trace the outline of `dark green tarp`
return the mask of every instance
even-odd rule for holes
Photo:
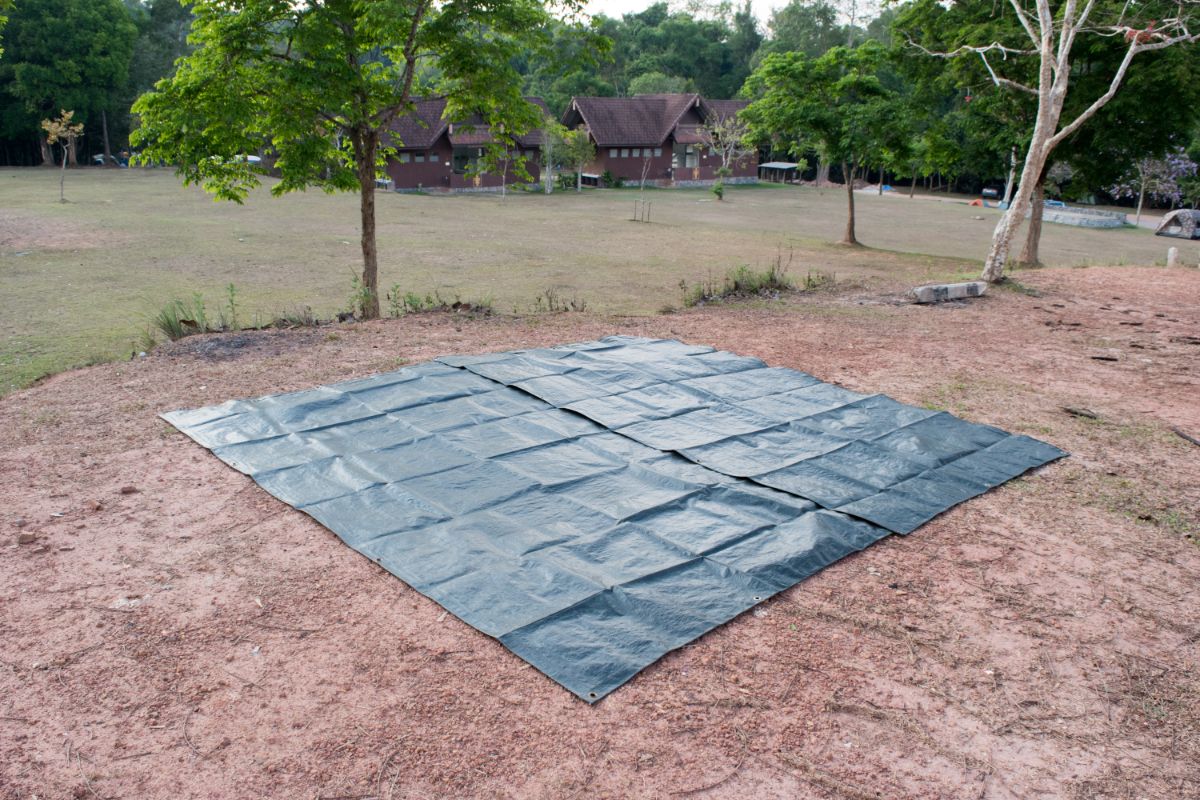
[[[874,395],[858,395],[796,371],[768,368],[761,361],[673,341],[612,337],[600,341],[542,350],[453,358],[316,389],[165,414],[164,418],[275,496],[316,518],[351,546],[476,628],[490,635],[586,701],[598,700],[661,656],[892,531],[907,533],[940,511],[1064,453],[1047,444]]]

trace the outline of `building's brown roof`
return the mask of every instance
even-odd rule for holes
[[[454,146],[470,146],[486,144],[492,141],[488,127],[477,115],[460,122],[450,123],[444,119],[446,97],[415,100],[412,113],[399,116],[389,127],[399,140],[392,143],[400,150],[422,150],[431,148],[444,133],[448,133],[450,141]],[[543,135],[541,128],[515,138],[521,147],[535,148],[541,146]],[[538,97],[526,97],[527,101],[537,106],[548,116],[549,112],[544,101]]]
[[[673,131],[680,118],[687,110],[700,102],[698,94],[666,94],[662,95],[641,95],[630,98],[596,97],[575,97],[565,119],[571,124],[575,115],[586,125],[597,145],[602,147],[618,145],[661,145]]]
[[[703,99],[702,104],[705,109],[705,117],[714,116],[720,119],[735,115],[748,106],[749,101],[733,99],[715,100]]]
[[[446,97],[420,99],[413,103],[413,109],[411,113],[399,115],[390,125],[390,131],[394,134],[392,144],[399,149],[429,149],[446,130],[448,125],[443,116],[446,104]]]
[[[598,147],[662,145],[672,134],[677,142],[685,144],[698,144],[703,142],[701,125],[680,123],[689,110],[695,108],[700,119],[722,118],[737,113],[749,103],[742,100],[707,100],[696,94],[653,94],[624,98],[602,97],[575,97],[563,120],[569,127],[586,126]]]

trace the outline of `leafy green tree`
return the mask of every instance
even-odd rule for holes
[[[564,131],[560,149],[561,155],[561,162],[565,168],[576,173],[576,192],[582,192],[582,172],[587,165],[595,161],[596,155],[595,146],[586,130],[580,130]]]
[[[7,51],[0,65],[0,91],[9,97],[0,99],[8,108],[0,120],[4,126],[0,134],[12,138],[37,133],[40,120],[62,108],[72,108],[83,123],[113,110],[120,89],[125,85],[137,30],[121,0],[23,0],[13,6],[5,36]],[[40,135],[44,164],[54,164],[49,146]],[[71,148],[67,157],[74,162],[76,152]]]
[[[393,147],[392,122],[411,107],[413,98],[435,90],[447,95],[446,117],[463,119],[477,113],[499,147],[515,147],[515,138],[541,123],[541,112],[522,97],[522,77],[513,63],[528,52],[550,49],[552,13],[542,0],[373,0],[238,0],[196,0],[191,38],[196,50],[179,62],[177,71],[134,105],[142,124],[132,137],[143,147],[143,158],[173,163],[186,183],[201,185],[218,198],[240,202],[260,181],[260,169],[237,155],[261,151],[272,158],[281,178],[271,189],[277,195],[314,186],[328,192],[353,191],[360,195],[363,317],[379,316],[378,260],[375,226],[375,187],[384,159]],[[562,7],[571,13],[580,9],[580,0],[564,0]]]
[[[616,92],[612,70],[611,41],[604,32],[611,32],[616,21],[600,16],[589,21],[586,28],[581,30],[580,26],[557,21],[552,22],[549,48],[524,54],[515,62],[519,71],[525,76],[525,95],[542,97],[554,116],[560,118],[573,96],[614,96]]]
[[[827,162],[841,164],[846,185],[848,206],[847,226],[841,243],[857,246],[853,180],[858,169],[878,161],[890,148],[900,148],[902,135],[893,123],[897,114],[897,96],[878,79],[884,51],[878,43],[868,42],[855,49],[836,47],[815,59],[798,52],[770,54],[748,80],[745,92],[754,99],[740,115],[749,125],[752,139],[769,142],[796,155],[815,150]]]
[[[652,72],[684,77],[700,92],[711,97],[730,97],[737,91],[745,74],[745,64],[739,71],[730,46],[731,31],[726,18],[698,19],[685,12],[672,12],[666,3],[659,2],[638,13],[625,15],[621,21],[603,24],[601,31],[614,41],[611,70],[612,81],[619,93],[630,94],[630,82],[637,76]]]
[[[12,0],[0,0],[0,33],[3,33],[3,30],[8,20],[8,13],[12,7]],[[0,56],[3,56],[3,48],[0,46]]]
[[[825,0],[791,0],[787,4],[774,10],[768,22],[769,37],[763,44],[758,57],[759,62],[771,53],[799,52],[811,58],[817,57],[845,41],[846,33],[838,21],[838,12],[835,6]]]
[[[596,159],[596,149],[587,131],[582,129],[572,130],[553,120],[546,120],[543,129],[542,159],[545,172],[545,191],[548,195],[552,190],[554,172],[560,170],[576,173],[576,192],[582,192],[582,171]]]
[[[648,94],[675,93],[687,92],[689,85],[688,79],[669,75],[656,71],[651,71],[640,75],[629,82],[628,94],[632,96]]]
[[[743,4],[735,10],[730,21],[730,31],[727,41],[732,64],[729,85],[735,89],[740,88],[752,70],[752,65],[755,55],[761,47],[764,39],[750,1],[746,0]]]
[[[565,27],[554,34],[553,58],[524,56],[518,60],[518,68],[526,77],[526,93],[541,96],[555,113],[563,112],[573,95],[611,96],[669,92],[696,91],[713,98],[733,97],[751,71],[751,60],[758,51],[763,38],[748,0],[737,7],[729,3],[693,4],[678,11],[662,2],[618,19],[598,15],[591,20],[591,32],[611,44],[611,49],[598,53],[591,38],[584,49],[578,36]]]
[[[185,3],[180,0],[150,0],[146,5],[135,8],[135,19],[141,24],[133,60],[130,67],[130,84],[135,97],[152,89],[157,81],[173,73],[176,60],[190,52],[191,48],[187,41],[193,18],[189,2]]]

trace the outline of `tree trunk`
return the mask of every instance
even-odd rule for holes
[[[104,166],[109,167],[113,166],[113,162],[108,131],[106,113],[103,109],[101,112]]]
[[[1010,155],[1010,168],[1007,179],[1004,197],[1004,202],[1006,206],[1012,203],[1011,201],[1016,168],[1016,147],[1013,147]]]
[[[577,169],[577,193],[581,193],[582,189],[582,168]]]
[[[879,174],[878,191],[878,195],[882,197],[885,177],[885,174],[882,169]]]
[[[1043,218],[1045,196],[1043,182],[1039,182],[1034,188],[1031,199],[1031,212],[1025,245],[1018,262],[1025,266],[1040,266],[1039,249]]]
[[[1043,34],[1042,48],[1043,52],[1039,85],[1038,113],[1015,197],[997,225],[981,275],[983,280],[993,283],[1000,281],[1010,253],[1012,241],[1029,207],[1033,192],[1043,174],[1048,160],[1050,140],[1055,136],[1067,89],[1067,75],[1062,75],[1054,81],[1053,59],[1045,54],[1053,52],[1053,33]]]
[[[844,177],[846,181],[848,205],[848,217],[846,229],[842,244],[853,246],[857,246],[859,243],[856,238],[855,231],[855,214],[853,174],[848,163],[843,163],[842,166]]]
[[[42,166],[47,167],[51,167],[55,166],[55,162],[51,146],[45,137],[39,137],[39,143],[41,151],[42,162]]]
[[[917,184],[917,177],[915,172],[910,182],[910,188],[909,199],[914,198],[915,194],[915,188]]]
[[[68,138],[67,156],[70,166],[74,167],[78,165],[77,152],[77,141],[72,137]]]
[[[363,319],[377,319],[380,314],[378,283],[378,261],[376,235],[375,202],[375,183],[376,157],[378,145],[377,136],[373,131],[354,131],[352,135],[360,187],[361,247],[363,258],[362,284],[364,292],[362,311]]]
[[[65,142],[63,145],[63,160],[60,172],[60,203],[65,203],[65,179],[67,160],[68,147]]]
[[[1145,182],[1143,181],[1140,188],[1135,220],[1135,225],[1140,225],[1140,220],[1142,212],[1145,194]]]
[[[819,189],[829,180],[830,164],[825,161],[819,162],[816,178],[816,184]]]

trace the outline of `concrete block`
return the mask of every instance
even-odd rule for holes
[[[986,292],[987,284],[983,281],[968,282],[949,284],[937,284],[915,287],[910,291],[916,303],[927,304],[982,296]]]

